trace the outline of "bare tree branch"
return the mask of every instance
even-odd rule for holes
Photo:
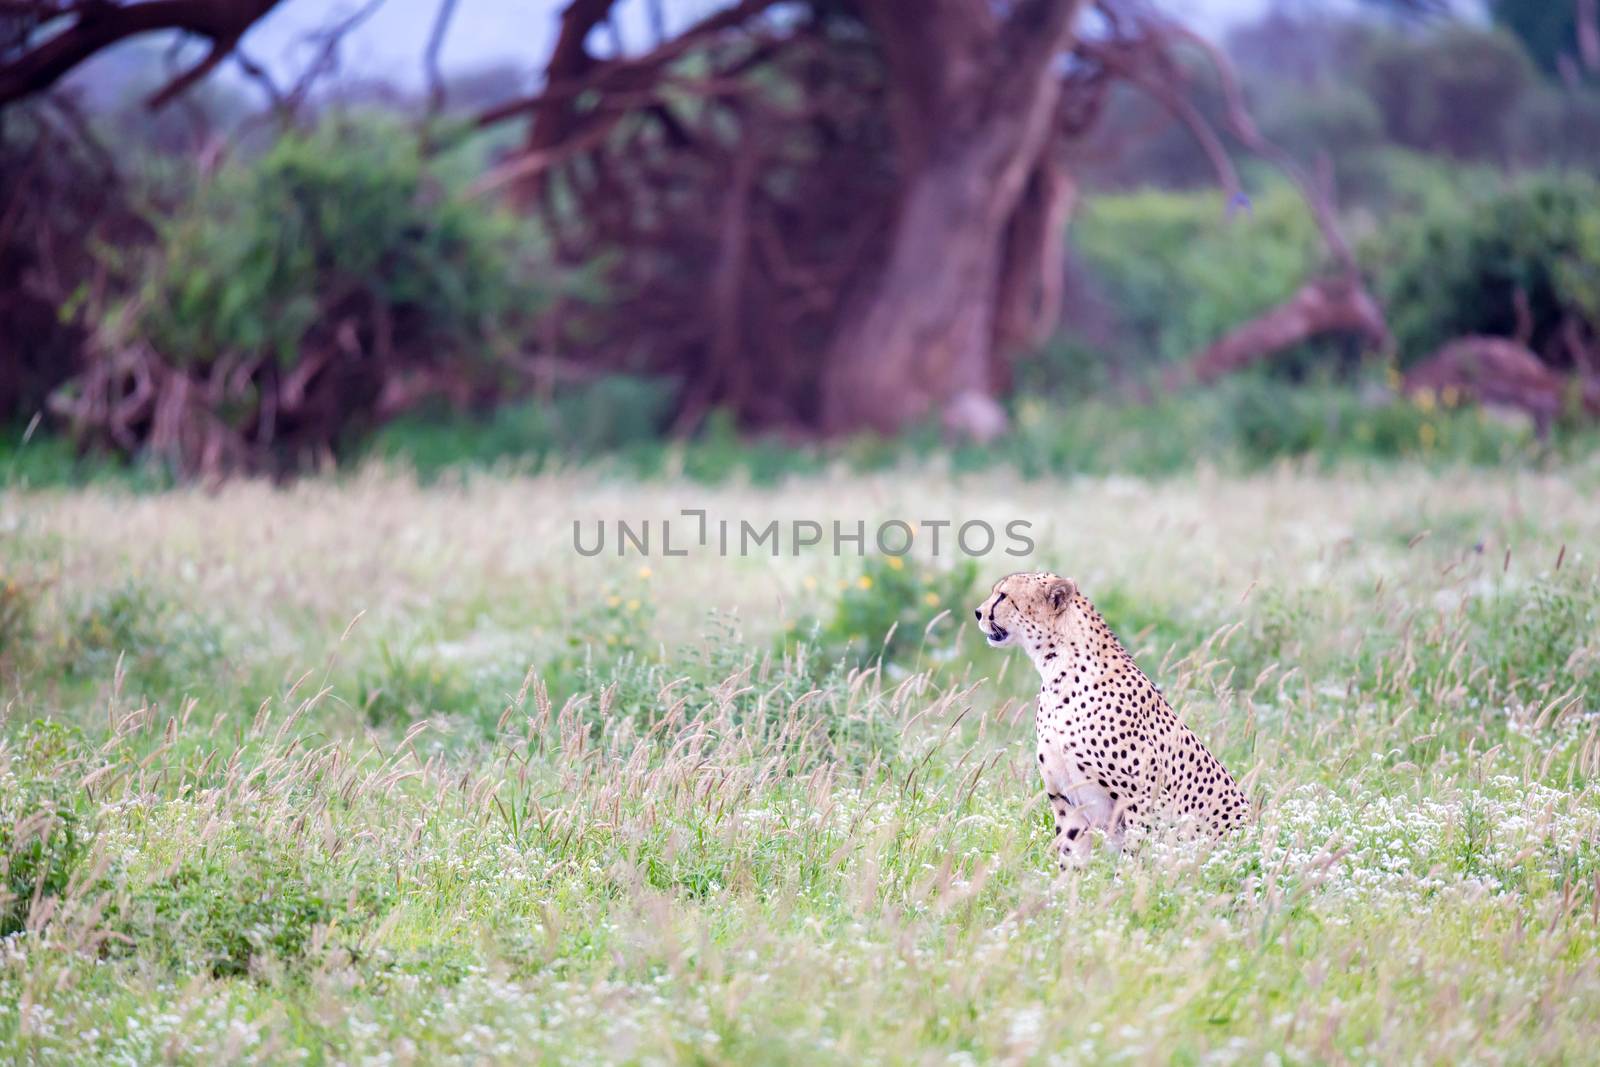
[[[446,87],[441,66],[441,53],[458,0],[441,0],[425,50],[424,61],[428,86],[427,117],[431,119],[442,112],[446,104]]]
[[[69,10],[75,17],[72,23],[0,67],[0,106],[49,88],[65,74],[96,53],[127,38],[162,30],[179,30],[209,39],[213,45],[212,52],[194,69],[159,91],[151,100],[152,107],[164,104],[215,68],[246,30],[278,4],[279,0],[148,0],[124,5],[103,2],[80,4]]]

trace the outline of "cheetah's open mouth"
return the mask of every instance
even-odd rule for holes
[[[1004,642],[1010,633],[1004,628],[991,623],[991,628],[985,635],[988,643],[994,646],[998,646]]]

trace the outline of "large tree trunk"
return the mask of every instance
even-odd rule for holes
[[[830,433],[864,429],[893,432],[916,420],[938,416],[953,430],[985,440],[1005,429],[1004,413],[993,398],[999,286],[1008,230],[1030,181],[1040,171],[1062,86],[1054,61],[1071,43],[1079,0],[1043,0],[1015,5],[1005,22],[996,22],[990,4],[937,0],[915,19],[863,4],[880,39],[889,71],[902,193],[886,261],[875,283],[847,305],[825,358],[824,423]],[[1045,219],[1058,214],[1065,186],[1047,175]]]

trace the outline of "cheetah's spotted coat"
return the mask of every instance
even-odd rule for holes
[[[1092,830],[1102,830],[1113,845],[1119,845],[1126,823],[1147,823],[1156,817],[1185,820],[1218,835],[1246,821],[1249,803],[1234,778],[1179,719],[1163,695],[1135,663],[1092,604],[1071,580],[1047,573],[1017,573],[1001,579],[976,614],[979,626],[992,646],[1020,645],[1043,677],[1036,714],[1038,763],[1055,816],[1056,843],[1062,867],[1088,859]]]

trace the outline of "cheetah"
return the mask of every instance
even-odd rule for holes
[[[1048,573],[1017,573],[1001,579],[975,614],[980,628],[991,647],[1021,646],[1043,677],[1036,712],[1037,758],[1055,824],[1054,848],[1062,870],[1088,862],[1095,830],[1102,831],[1109,846],[1120,849],[1127,824],[1147,825],[1158,817],[1188,824],[1218,836],[1249,819],[1249,802],[1235,779],[1179,719],[1159,689],[1144,674],[1073,580]]]

